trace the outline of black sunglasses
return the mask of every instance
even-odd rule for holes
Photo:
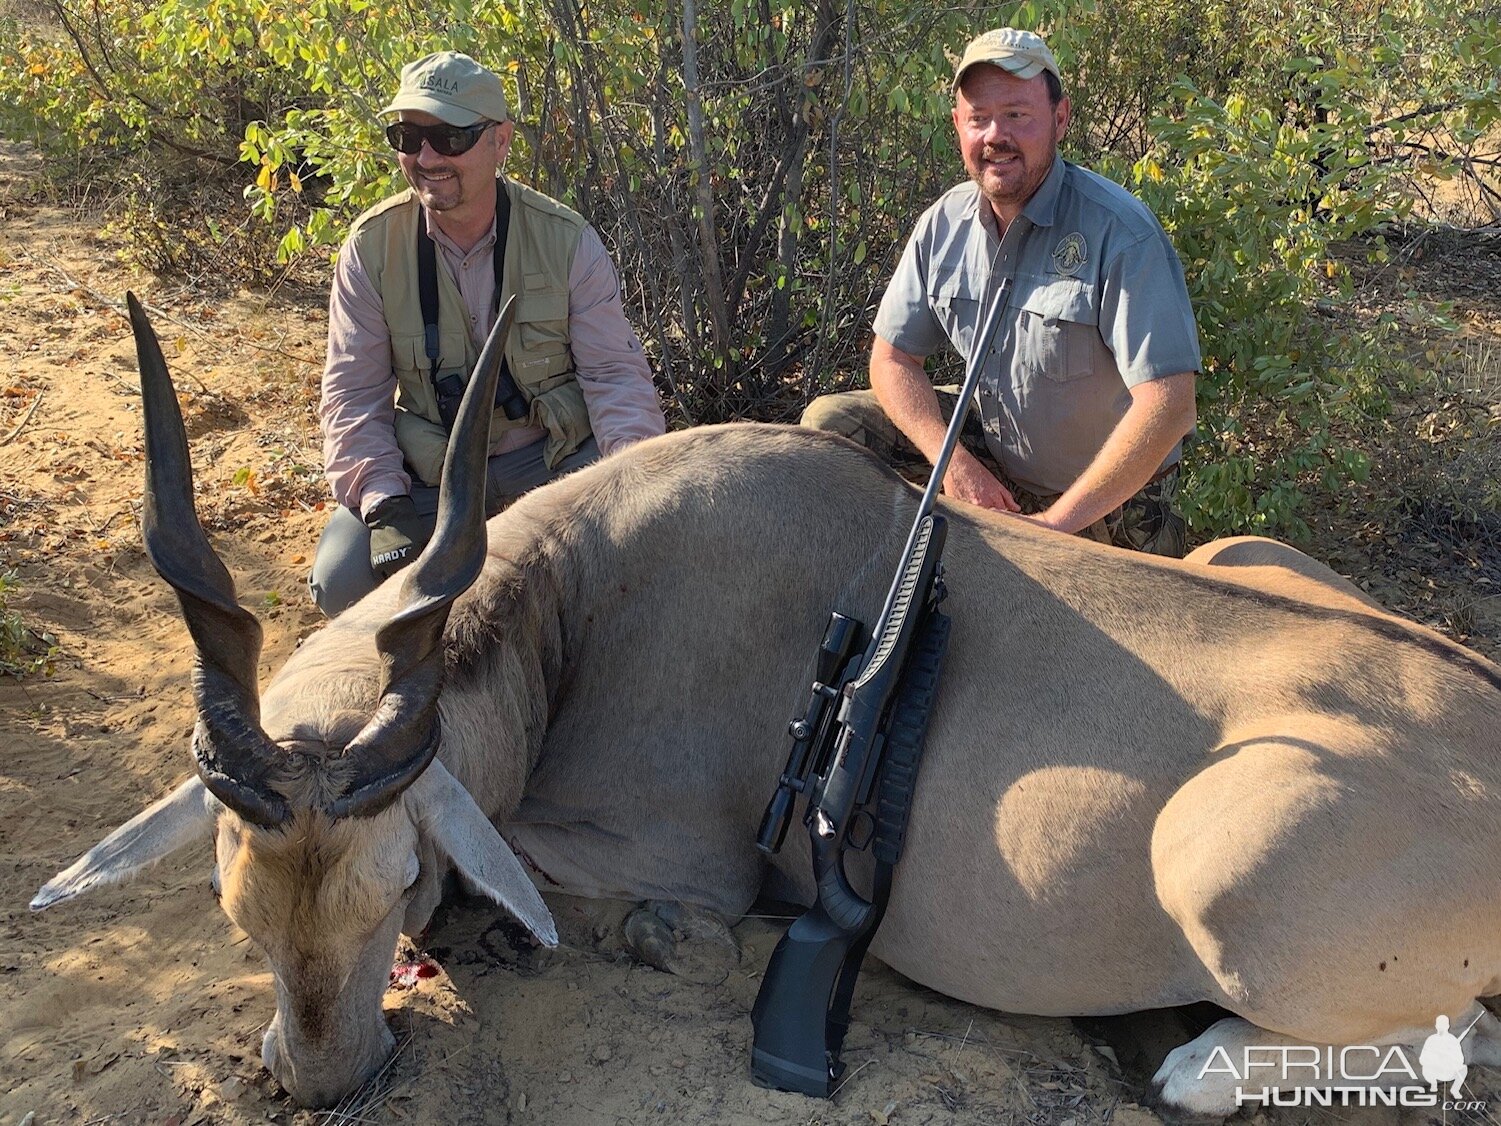
[[[482,121],[464,128],[447,124],[421,125],[411,122],[397,121],[386,127],[386,138],[392,148],[405,155],[418,155],[425,140],[435,153],[445,156],[458,156],[472,149],[487,129],[497,123],[492,121]]]

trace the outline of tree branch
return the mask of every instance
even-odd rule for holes
[[[698,68],[698,51],[696,5],[695,0],[682,0],[683,77],[691,164],[695,175],[699,234],[699,255],[704,275],[705,297],[709,312],[715,352],[727,363],[730,359],[730,328],[719,252],[712,177],[707,155]]]
[[[1366,127],[1364,131],[1365,135],[1369,136],[1387,129],[1399,124],[1436,113],[1459,108],[1461,103],[1452,101],[1443,103],[1430,103],[1419,107],[1411,111]]]

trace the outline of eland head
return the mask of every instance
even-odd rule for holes
[[[380,1005],[403,922],[427,919],[449,863],[474,888],[506,907],[540,943],[557,943],[552,917],[515,857],[467,791],[436,758],[443,739],[439,702],[444,674],[443,636],[452,603],[479,577],[485,559],[484,490],[489,420],[514,302],[502,310],[466,391],[443,466],[436,531],[420,557],[400,577],[394,613],[389,598],[352,609],[304,648],[320,649],[321,661],[293,661],[273,682],[274,711],[263,719],[256,675],[262,637],[259,623],[236,600],[234,584],[195,516],[188,446],[179,408],[158,340],[135,296],[127,296],[142,380],[146,434],[146,483],[142,523],[146,554],[177,594],[197,653],[193,681],[197,719],[191,744],[197,775],[124,825],[44,886],[30,903],[38,911],[100,885],[127,879],[179,848],[212,833],[216,852],[214,879],[225,912],[262,948],[275,979],[276,1013],[262,1040],[264,1065],[300,1104],[333,1104],[377,1070],[395,1046]]]

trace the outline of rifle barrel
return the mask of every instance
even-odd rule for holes
[[[910,558],[918,539],[923,520],[932,510],[935,498],[942,484],[948,463],[957,444],[989,350],[1004,311],[1011,284],[1011,277],[1002,279],[985,317],[978,327],[967,363],[966,377],[945,435],[945,439],[922,497],[893,582],[874,630],[874,637],[882,636],[901,590],[906,560]]]

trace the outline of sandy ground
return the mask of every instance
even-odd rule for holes
[[[0,1125],[64,1123],[436,1122],[603,1123],[1025,1123],[1142,1125],[1159,1119],[1138,1105],[1142,1076],[1070,1021],[1002,1015],[946,1000],[872,964],[862,978],[845,1055],[851,1078],[831,1103],[760,1090],[748,1080],[749,1010],[780,923],[756,917],[736,928],[744,953],[722,978],[695,982],[646,969],[620,952],[617,907],[555,902],[567,941],[550,955],[518,949],[513,928],[491,907],[466,903],[446,907],[427,941],[440,972],[386,998],[402,1047],[380,1092],[340,1116],[296,1111],[259,1064],[259,1035],[273,1009],[271,979],[255,947],[217,909],[209,887],[209,849],[186,850],[139,882],[32,915],[25,901],[61,866],[189,773],[189,648],[174,599],[143,558],[137,526],[142,458],[133,348],[117,303],[132,285],[150,302],[185,404],[204,522],[266,630],[263,678],[319,623],[301,585],[325,513],[312,405],[325,317],[316,297],[240,295],[210,301],[120,266],[95,214],[49,206],[27,196],[28,158],[13,149],[0,154],[0,294],[12,359],[0,382],[0,558],[23,584],[12,605],[57,641],[54,676],[0,681],[0,1101]],[[1501,1109],[1501,1087],[1488,1077],[1475,1085]],[[1360,1121],[1399,1121],[1373,1112]]]

